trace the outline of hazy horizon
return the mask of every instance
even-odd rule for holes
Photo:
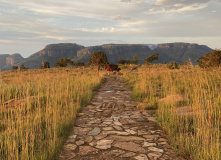
[[[38,0],[29,0],[28,2],[23,0],[16,1],[12,0],[1,0],[0,5],[0,54],[11,54],[18,53],[25,57],[37,52],[49,44],[64,43],[76,43],[80,45],[87,46],[99,45],[112,43],[119,44],[155,44],[181,42],[188,43],[196,43],[200,45],[206,45],[212,49],[221,48],[221,33],[220,29],[221,23],[221,0],[100,0],[88,1],[90,0],[79,1],[65,0],[67,1],[51,0],[46,1]]]

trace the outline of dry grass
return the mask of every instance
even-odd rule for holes
[[[150,67],[144,66],[139,69],[137,73],[129,73],[124,76],[124,78],[133,88],[133,92],[132,96],[135,100],[143,102],[147,108],[158,108],[157,113],[157,117],[159,124],[168,132],[168,137],[175,148],[179,149],[179,151],[185,154],[190,154],[192,159],[199,160],[206,159],[217,160],[221,159],[220,153],[221,153],[220,143],[221,135],[221,93],[221,78],[220,69],[214,70],[203,70],[196,67],[191,67],[187,69],[171,70],[167,69],[165,65],[154,65]]]
[[[102,77],[97,77],[96,73],[87,68],[80,68],[76,69],[72,68],[57,68],[59,69],[32,70],[12,72],[1,72],[0,105],[0,159],[6,160],[11,159],[20,159],[24,160],[31,159],[55,159],[55,155],[59,150],[68,134],[77,113],[81,108],[90,102],[93,94],[93,90],[101,84]]]

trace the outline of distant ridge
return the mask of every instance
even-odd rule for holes
[[[197,64],[197,60],[201,57],[208,53],[212,51],[212,49],[205,45],[201,45],[188,43],[177,42],[175,43],[153,44],[107,44],[95,46],[85,47],[81,45],[74,43],[69,43],[49,44],[43,49],[38,52],[33,54],[27,58],[23,58],[19,53],[11,55],[7,54],[0,55],[0,70],[11,70],[13,65],[19,65],[23,64],[27,68],[39,68],[44,61],[48,61],[52,67],[54,63],[62,57],[68,58],[75,61],[80,61],[86,64],[90,58],[92,53],[98,51],[104,51],[107,55],[109,61],[116,64],[120,60],[131,60],[135,54],[140,58],[140,64],[144,63],[144,59],[154,53],[160,53],[159,60],[155,63],[160,63],[174,61],[181,63],[191,60],[193,64]]]

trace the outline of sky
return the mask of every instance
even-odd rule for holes
[[[0,0],[0,54],[9,54],[20,53],[23,57],[27,57],[32,54],[37,52],[42,49],[48,44],[63,43],[76,43],[85,46],[99,45],[112,43],[117,44],[156,44],[163,43],[184,42],[201,44],[206,45],[214,49],[221,49],[221,0],[62,0]]]

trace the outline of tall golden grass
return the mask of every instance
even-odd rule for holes
[[[90,102],[93,94],[93,90],[100,85],[102,78],[97,76],[98,75],[86,68],[77,69],[65,68],[61,69],[32,70],[12,72],[1,72],[0,97],[0,159],[5,160],[14,159],[12,160],[19,159],[25,160],[32,159],[55,159],[55,158],[70,130],[77,113],[81,108]]]
[[[173,146],[178,149],[181,153],[189,154],[192,159],[197,160],[220,160],[221,158],[220,154],[221,150],[220,146],[221,132],[221,78],[220,69],[209,70],[205,70],[195,67],[188,69],[171,70],[167,69],[165,65],[155,65],[151,66],[144,66],[137,71],[139,72],[127,72],[124,77],[124,78],[133,88],[132,96],[135,100],[145,102],[145,109],[149,109],[158,108],[157,113],[158,123],[164,128],[168,135],[168,137]]]

